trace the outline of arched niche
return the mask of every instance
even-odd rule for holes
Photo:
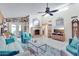
[[[35,18],[35,20],[34,18],[32,22],[34,27],[36,26],[40,26],[40,22],[39,19]]]

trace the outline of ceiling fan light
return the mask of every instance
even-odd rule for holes
[[[43,17],[49,17],[49,14],[47,14]]]

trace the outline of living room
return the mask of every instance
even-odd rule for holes
[[[2,3],[4,4],[0,4],[0,40],[1,40],[0,42],[2,46],[0,51],[4,51],[3,52],[3,53],[1,52],[0,55],[2,56],[7,55],[11,56],[9,55],[24,56],[54,56],[72,56],[77,55],[75,56],[79,55],[79,52],[77,52],[77,48],[74,49],[76,49],[75,51],[71,51],[71,50],[70,46],[67,45],[69,45],[69,41],[72,37],[72,39],[78,39],[78,37],[79,37],[79,33],[78,29],[79,30],[78,26],[79,24],[79,19],[78,21],[79,17],[78,15],[79,8],[79,4],[73,3],[18,3],[20,4],[15,3],[11,4],[13,3]],[[79,44],[78,40],[77,41],[76,43],[72,43],[74,47],[74,45],[77,47],[78,42]],[[10,38],[14,38],[16,42],[17,41],[19,42],[17,43],[12,43],[15,41]],[[77,25],[72,26],[75,22]],[[6,51],[10,51],[10,53],[8,52],[8,53],[6,52],[5,54],[5,50]],[[14,46],[13,47],[13,48],[10,47]],[[74,10],[75,8],[75,12]],[[70,50],[68,50],[69,48]],[[18,52],[15,52],[16,51]],[[13,53],[14,52],[16,53]]]

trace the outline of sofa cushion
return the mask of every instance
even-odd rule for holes
[[[70,45],[71,46],[77,49],[77,45],[79,42],[79,40],[77,39],[73,39]]]
[[[14,38],[7,38],[6,40],[5,38],[6,44],[9,44],[15,42]]]
[[[73,48],[73,47],[69,45],[66,47],[67,51],[68,51],[74,55],[76,56],[77,54],[77,49]]]

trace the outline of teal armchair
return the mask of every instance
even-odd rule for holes
[[[79,40],[77,39],[69,39],[69,43],[66,48],[66,50],[70,52],[71,54],[75,56],[79,56]]]
[[[24,43],[25,43],[32,39],[32,37],[30,33],[25,32],[21,32],[21,42]]]

